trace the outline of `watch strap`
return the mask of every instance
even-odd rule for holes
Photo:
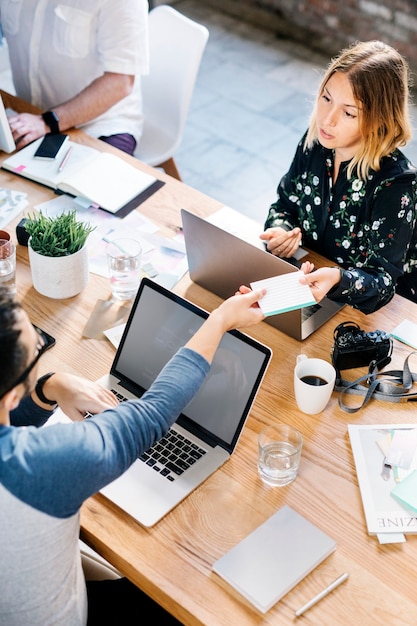
[[[50,377],[54,375],[54,371],[46,374],[39,378],[36,384],[35,389],[36,394],[40,401],[48,405],[53,406],[57,404],[56,400],[51,400],[46,397],[43,392],[43,387],[45,383]]]
[[[42,114],[42,117],[45,123],[50,129],[51,134],[59,134],[60,132],[59,123],[59,119],[57,115],[54,111],[47,111]]]

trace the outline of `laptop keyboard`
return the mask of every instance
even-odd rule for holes
[[[183,435],[174,430],[174,428],[170,428],[168,433],[142,454],[139,459],[172,482],[205,455],[206,451]],[[120,402],[126,401],[127,398],[114,389],[111,390]]]
[[[169,480],[172,481],[183,473],[197,461],[206,454],[206,451],[192,442],[184,436],[171,428],[165,436],[146,451],[139,458],[144,462]]]
[[[302,321],[306,320],[310,317],[317,311],[321,308],[321,304],[317,304],[309,306],[303,308],[302,311]]]

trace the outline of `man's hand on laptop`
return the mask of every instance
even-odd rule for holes
[[[47,380],[43,386],[42,391],[45,397],[50,401],[55,400],[61,409],[68,417],[74,421],[82,421],[85,417],[85,413],[97,414],[108,408],[116,406],[118,401],[112,392],[98,384],[81,377],[67,373],[59,372],[61,373],[55,373]],[[40,403],[34,391],[32,395],[35,402]]]
[[[27,113],[18,113],[8,117],[9,124],[16,144],[17,149],[20,149],[42,136],[50,130],[46,126],[41,116]]]

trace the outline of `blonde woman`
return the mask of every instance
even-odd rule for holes
[[[334,301],[347,303],[368,314],[388,303],[396,292],[417,302],[417,261],[416,204],[417,200],[416,169],[399,149],[411,139],[411,128],[408,108],[409,94],[409,72],[407,62],[396,50],[380,41],[358,42],[344,50],[330,63],[321,83],[308,130],[300,142],[289,170],[279,183],[277,200],[271,205],[265,225],[265,231],[261,236],[270,252],[283,258],[292,257],[301,244],[335,262],[339,266],[316,269],[309,261],[301,265],[305,275],[301,281],[310,285],[318,302],[326,295]]]

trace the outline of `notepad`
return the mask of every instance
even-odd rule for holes
[[[261,612],[265,613],[277,602],[335,550],[336,544],[333,539],[287,505],[280,509],[271,517],[212,565],[213,570],[231,585]]]
[[[396,326],[391,332],[391,336],[404,343],[416,349],[417,349],[417,324],[410,321],[404,318],[401,323]]]
[[[33,156],[42,139],[42,137],[14,154],[2,163],[3,168],[29,179],[61,192],[84,198],[93,204],[109,212],[116,214],[133,200],[157,183],[163,184],[152,176],[131,165],[126,161],[112,153],[99,151],[89,146],[67,141],[64,152],[72,147],[71,154],[63,170],[59,172],[59,166],[62,161],[62,153],[57,159],[50,161],[40,161]]]
[[[395,497],[398,501],[417,514],[417,470],[413,470],[410,474],[395,486],[391,491],[391,495]]]
[[[250,285],[253,290],[264,288],[268,291],[263,298],[259,301],[259,305],[266,317],[309,306],[315,305],[316,302],[309,286],[300,283],[300,277],[305,274],[302,271],[298,272],[293,272],[253,282]]]

